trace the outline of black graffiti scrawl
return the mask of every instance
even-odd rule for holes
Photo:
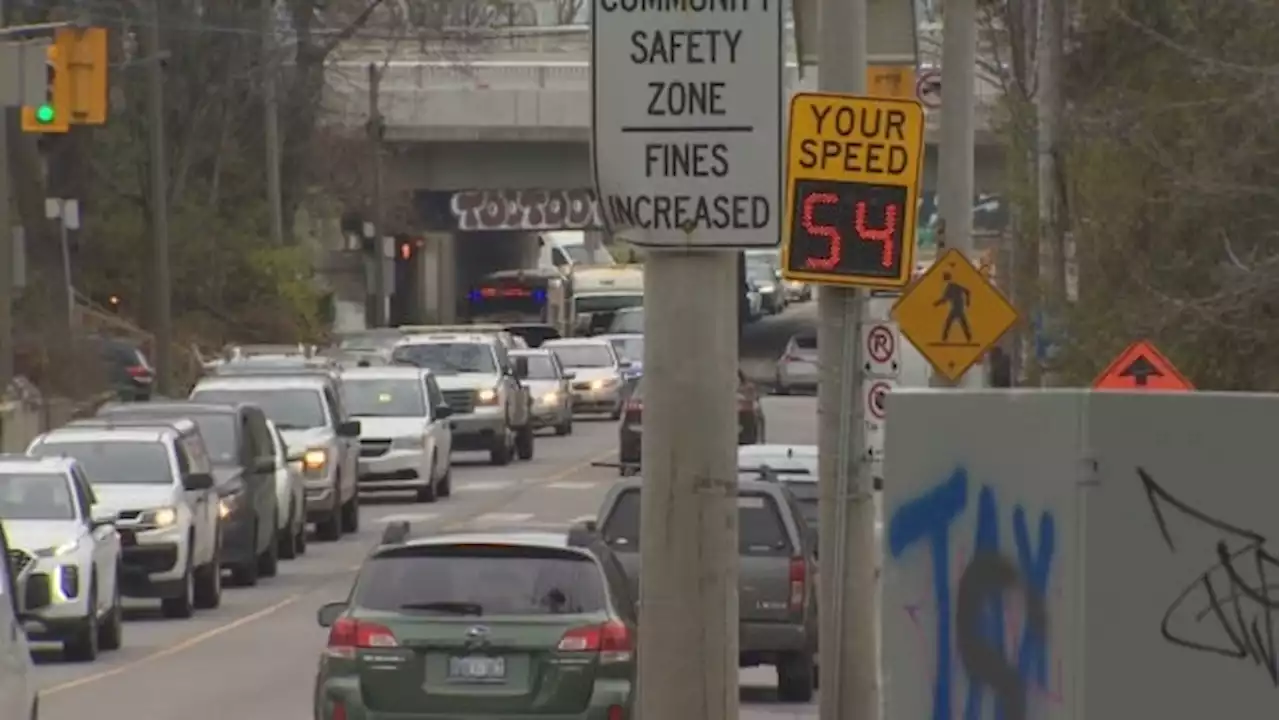
[[[1266,545],[1266,538],[1261,534],[1210,516],[1170,494],[1141,466],[1136,469],[1164,544],[1175,555],[1189,549],[1180,544],[1171,527],[1175,522],[1193,524],[1201,537],[1207,530],[1214,538],[1212,552],[1217,561],[1197,576],[1171,603],[1161,620],[1160,631],[1165,640],[1179,647],[1248,663],[1265,671],[1273,686],[1277,685],[1276,621],[1277,603],[1277,556]]]

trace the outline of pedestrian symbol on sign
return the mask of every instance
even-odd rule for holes
[[[968,346],[973,345],[972,333],[967,317],[967,311],[971,301],[971,294],[969,290],[954,280],[952,274],[944,271],[942,278],[945,284],[942,295],[934,304],[935,308],[945,304],[949,305],[947,316],[942,328],[941,337],[940,345],[947,345],[954,324],[958,323],[966,341],[960,346]]]

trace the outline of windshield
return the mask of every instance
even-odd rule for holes
[[[785,474],[780,473],[780,482],[792,493],[807,524],[815,530],[819,527],[819,485],[811,479],[790,481]]]
[[[582,345],[557,345],[550,348],[557,357],[563,367],[570,368],[590,368],[609,367],[613,365],[614,361],[607,347],[600,345]]]
[[[220,465],[239,463],[236,432],[237,416],[230,413],[207,413],[199,415],[190,415],[191,420],[197,425],[204,441],[212,463]]]
[[[497,370],[492,348],[488,344],[474,343],[453,343],[441,342],[398,346],[393,352],[392,359],[398,362],[405,362],[442,374],[473,373],[496,374]]]
[[[642,308],[641,308],[616,313],[611,321],[609,328],[609,332],[614,333],[644,333],[644,313]]]
[[[395,612],[411,611],[479,615],[542,615],[597,612],[607,607],[602,575],[595,563],[583,555],[561,549],[495,545],[460,545],[437,547],[410,547],[378,556],[367,563],[357,584],[355,602],[362,608]]]
[[[610,342],[613,346],[615,353],[621,358],[636,363],[642,362],[644,349],[643,337],[637,336],[635,337],[615,338],[611,338]]]
[[[55,438],[49,438],[33,447],[28,454],[40,457],[63,456],[74,458],[80,465],[90,484],[173,484],[169,451],[163,442],[140,440],[85,441],[60,441]]]
[[[576,313],[586,313],[609,312],[625,308],[640,307],[643,303],[643,293],[621,295],[581,295],[574,299]]]
[[[557,248],[575,264],[588,265],[592,263],[592,255],[585,244],[575,244],[571,245],[561,245]]]
[[[426,417],[426,412],[423,383],[413,379],[363,379],[357,380],[347,379],[343,386],[343,397],[350,415],[370,417]]]
[[[0,474],[0,518],[7,520],[75,520],[75,506],[66,477],[59,473],[35,473],[31,474]]]
[[[540,354],[518,355],[514,357],[527,359],[527,379],[534,380],[555,380],[559,378],[554,364],[550,355],[538,353]]]
[[[247,403],[259,406],[266,416],[275,423],[280,430],[306,429],[327,426],[328,422],[319,390],[303,388],[283,389],[271,389],[255,387],[242,389],[196,389],[191,396],[191,401],[218,404],[233,404]]]

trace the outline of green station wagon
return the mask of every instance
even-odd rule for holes
[[[392,525],[362,566],[347,601],[323,605],[318,614],[319,625],[330,628],[327,646],[321,655],[315,689],[315,720],[456,720],[500,717],[506,720],[621,720],[630,719],[635,672],[635,604],[620,562],[598,536],[591,533],[504,532],[456,534],[411,538],[408,525]]]

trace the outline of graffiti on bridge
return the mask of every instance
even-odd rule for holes
[[[1194,532],[1201,536],[1207,530],[1212,538],[1211,556],[1218,561],[1200,572],[1172,602],[1163,615],[1159,630],[1166,641],[1183,648],[1261,665],[1274,687],[1277,683],[1276,595],[1271,594],[1277,589],[1277,556],[1266,548],[1266,538],[1261,534],[1213,517],[1177,498],[1160,485],[1146,469],[1137,466],[1136,471],[1164,545],[1176,556],[1181,550],[1205,556],[1177,541]]]
[[[891,557],[898,559],[913,546],[925,545],[930,558],[936,619],[933,720],[952,720],[952,640],[968,683],[963,720],[977,720],[983,716],[984,699],[990,690],[997,720],[1027,720],[1028,695],[1032,686],[1049,693],[1049,653],[1047,593],[1055,547],[1055,526],[1053,514],[1041,512],[1033,540],[1027,512],[1020,503],[1012,508],[1014,558],[1001,551],[1000,516],[995,489],[985,484],[978,492],[973,553],[961,570],[953,596],[950,530],[968,509],[970,485],[967,469],[957,468],[946,480],[896,509],[889,522],[888,541]],[[1017,593],[1024,606],[1021,627],[1011,654],[1006,641],[1006,600]]]
[[[581,230],[602,228],[603,224],[594,192],[589,189],[490,190],[474,190],[455,192],[451,199],[451,209],[457,224],[457,229],[463,231]]]

